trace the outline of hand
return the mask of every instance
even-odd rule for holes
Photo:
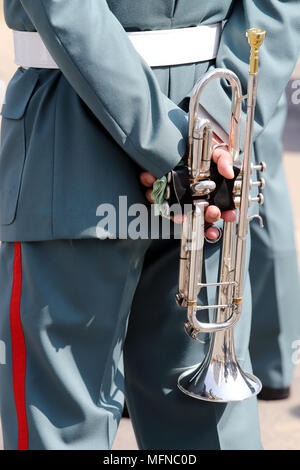
[[[219,173],[227,179],[232,179],[234,175],[232,167],[232,157],[228,150],[224,147],[219,147],[214,150],[212,156],[213,160],[217,165]],[[222,214],[219,208],[213,205],[207,207],[205,214],[205,220],[207,224],[212,224],[218,221],[220,217],[229,222],[232,222],[236,220],[236,214],[234,210],[225,211]],[[140,176],[141,183],[147,188],[146,195],[147,199],[152,203],[151,194],[153,185],[156,180],[155,176],[148,172],[143,172]],[[219,233],[217,229],[212,225],[206,230],[205,234],[207,238],[214,240],[218,237]],[[223,142],[214,134],[213,137],[213,146]],[[183,219],[179,220],[173,220],[178,223],[181,223]]]

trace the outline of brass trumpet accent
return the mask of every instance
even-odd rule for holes
[[[259,28],[252,28],[247,30],[246,35],[248,39],[249,44],[251,48],[250,63],[250,73],[256,74],[258,73],[259,57],[259,50],[261,46],[266,35],[265,31]]]
[[[246,242],[249,223],[255,216],[248,217],[248,209],[252,202],[263,203],[263,197],[260,192],[257,197],[251,198],[251,187],[264,188],[264,179],[253,182],[251,178],[252,171],[265,170],[265,163],[253,167],[251,162],[252,154],[254,114],[256,98],[259,50],[266,33],[258,28],[251,28],[246,33],[251,49],[247,97],[243,96],[240,80],[232,71],[225,69],[216,69],[207,73],[197,82],[190,102],[189,125],[189,150],[188,165],[190,169],[191,186],[194,195],[193,210],[186,215],[184,222],[181,243],[179,277],[179,289],[176,297],[178,304],[187,310],[186,332],[193,340],[198,340],[199,333],[210,333],[210,341],[207,353],[202,363],[194,366],[181,374],[178,380],[178,388],[190,397],[213,402],[224,402],[239,401],[255,396],[261,390],[261,384],[258,378],[243,371],[237,361],[234,345],[233,328],[239,319],[242,311],[245,272]],[[230,84],[233,91],[230,121],[229,149],[236,163],[239,158],[242,100],[247,99],[247,116],[242,169],[233,190],[233,199],[239,210],[237,227],[235,222],[224,222],[222,249],[220,263],[219,280],[215,283],[202,283],[203,250],[205,238],[204,229],[204,212],[209,203],[209,194],[214,188],[210,178],[210,169],[212,154],[212,128],[209,121],[201,119],[198,112],[202,92],[208,82],[217,78],[226,79]],[[200,290],[215,285],[218,293],[216,305],[199,306],[197,300]],[[214,309],[214,322],[209,323],[201,322],[197,319],[198,311]]]

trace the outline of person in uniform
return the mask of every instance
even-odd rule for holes
[[[254,25],[269,30],[263,51],[255,131],[257,139],[271,118],[298,56],[298,30],[297,1],[272,1],[269,5],[236,1],[200,3],[196,0],[186,1],[121,1],[39,0],[6,0],[5,13],[8,26],[18,32],[15,37],[20,67],[9,84],[2,112],[2,137],[0,161],[0,259],[1,293],[0,337],[6,344],[6,364],[0,368],[0,395],[4,445],[6,449],[108,449],[112,445],[123,408],[124,389],[140,449],[261,449],[256,400],[227,404],[211,404],[185,397],[176,387],[177,377],[184,368],[200,361],[205,349],[185,335],[183,328],[183,311],[175,305],[179,240],[129,239],[121,222],[107,231],[108,240],[99,239],[99,219],[103,202],[119,209],[119,195],[126,195],[128,207],[145,201],[138,175],[149,173],[159,178],[178,165],[185,153],[188,129],[185,107],[196,80],[208,70],[218,66],[230,68],[238,74],[245,90],[247,84],[249,47],[244,35],[247,28]],[[182,34],[188,28],[215,25],[225,21],[217,57],[192,59],[182,56],[178,63],[145,62],[126,33],[160,30]],[[228,133],[231,100],[225,83],[216,83],[203,99],[203,109]],[[237,355],[243,368],[251,370],[248,347],[251,317],[250,285],[248,276],[243,314],[235,330]],[[205,267],[207,280],[216,274],[220,243],[205,246]],[[233,177],[228,153],[219,149],[213,154],[224,177]],[[209,207],[205,219],[212,223],[221,216],[217,208]],[[214,239],[215,233],[212,227],[208,234]]]
[[[255,143],[255,154],[257,163],[263,158],[267,165],[267,171],[264,176],[266,183],[264,190],[265,203],[261,208],[265,229],[261,231],[257,223],[250,224],[251,239],[250,275],[253,304],[253,310],[252,327],[250,339],[250,352],[254,372],[262,380],[263,388],[258,398],[265,400],[283,399],[289,397],[294,365],[292,357],[295,350],[294,346],[300,335],[300,317],[299,313],[300,297],[300,291],[296,249],[294,240],[293,219],[292,209],[282,161],[282,146],[281,139],[287,115],[285,92],[280,99],[273,115],[268,124]],[[276,215],[279,209],[284,208],[280,216]]]

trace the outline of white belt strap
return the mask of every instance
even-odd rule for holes
[[[202,25],[197,27],[163,30],[127,33],[129,37],[136,49],[139,53],[151,67],[160,66],[166,66],[192,63],[210,60],[216,58],[218,50],[222,28],[221,22],[213,25]]]
[[[151,67],[177,65],[211,60],[216,57],[219,45],[222,29],[222,23],[218,23],[211,25],[202,25],[195,27],[165,30],[161,30],[132,32],[127,33],[129,38],[137,51]],[[14,31],[15,58],[15,62],[18,66],[27,67],[56,69],[59,68],[51,56],[38,33],[32,32]]]

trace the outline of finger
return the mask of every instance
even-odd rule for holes
[[[156,177],[150,173],[148,172],[144,172],[140,174],[140,180],[143,185],[147,187],[152,187],[155,181],[156,181]]]
[[[149,202],[154,203],[153,198],[152,200],[151,195],[153,190],[152,189],[148,189],[146,192],[146,198],[147,198]]]
[[[236,212],[233,210],[230,210],[222,212],[221,216],[225,221],[230,222],[234,222],[236,219]]]
[[[221,175],[228,179],[232,179],[234,177],[234,173],[232,167],[232,157],[230,153],[226,150],[223,148],[218,148],[213,151],[213,152],[212,156],[215,163],[217,163],[218,170]]]
[[[215,227],[211,226],[213,227],[210,227],[206,230],[205,235],[208,238],[212,240],[216,240],[219,236],[220,235],[219,230]]]
[[[219,208],[217,206],[211,205],[212,206],[208,206],[205,213],[205,221],[208,223],[213,223],[218,221],[221,216],[221,212]]]
[[[185,218],[184,214],[178,214],[171,218],[171,219],[174,223],[178,224],[182,224],[184,220],[184,216]]]

